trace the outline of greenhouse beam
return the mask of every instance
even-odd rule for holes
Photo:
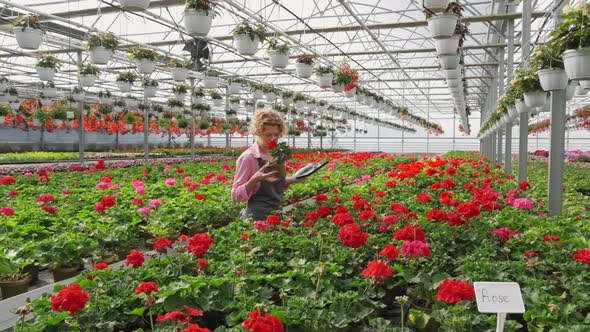
[[[514,52],[515,46],[513,37],[514,35],[515,23],[513,19],[507,21],[508,36],[512,36],[507,39],[508,48],[507,51],[506,78],[506,82],[511,82],[513,74],[514,68]],[[505,168],[504,173],[508,175],[512,175],[512,133],[513,127],[512,123],[515,119],[511,119],[506,125],[505,132],[506,132],[505,143]],[[509,5],[507,9],[510,12],[512,12],[515,6]]]
[[[529,115],[527,111],[520,114],[519,141],[519,154],[518,177],[518,182],[521,183],[527,180],[528,140],[528,119]],[[522,37],[521,58],[523,59],[524,68],[528,70],[528,63],[524,60],[529,57],[530,47],[531,23],[531,0],[523,0],[522,21],[522,30],[521,39]]]

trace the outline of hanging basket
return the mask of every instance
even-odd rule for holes
[[[239,94],[241,91],[242,87],[241,83],[232,83],[228,84],[228,90],[229,94]]]
[[[213,99],[212,102],[213,102],[213,106],[215,107],[219,107],[223,106],[223,100],[221,99]]]
[[[85,98],[85,93],[75,93],[71,95],[73,96],[71,97],[75,100],[73,101],[79,102],[84,100]]]
[[[460,58],[458,54],[444,54],[439,56],[439,60],[441,65],[443,69],[455,69],[459,66]]]
[[[180,101],[178,102],[183,102],[185,100],[186,96],[186,94],[182,93],[174,93],[174,96],[175,100]]]
[[[345,89],[344,94],[344,95],[349,98],[354,98],[356,93],[356,88],[357,87],[353,88],[347,91]]]
[[[342,84],[334,84],[333,86],[332,84],[332,89],[335,93],[339,93],[343,91],[344,87],[344,85]]]
[[[443,39],[436,39],[435,42],[435,46],[437,54],[437,55],[446,54],[456,54],[459,44],[460,39],[460,35],[453,35],[452,37]]]
[[[208,12],[201,10],[186,9],[184,12],[184,18],[183,20],[186,31],[190,34],[194,36],[206,36],[209,32],[211,28],[213,16],[213,12],[210,11]]]
[[[579,80],[579,85],[586,90],[589,90],[590,88],[590,80],[581,80],[580,82]]]
[[[459,78],[455,79],[451,79],[447,80],[447,83],[450,88],[454,88],[461,87],[462,84],[462,80]]]
[[[97,77],[96,75],[88,74],[82,74],[84,75],[80,75],[80,82],[83,87],[93,87],[95,84]]]
[[[52,99],[48,98],[44,98],[40,100],[40,101],[43,107],[44,106],[49,106],[53,103]]]
[[[364,99],[364,103],[366,106],[370,106],[371,105],[373,101],[373,97],[368,95],[365,95]]]
[[[217,88],[218,83],[219,81],[219,77],[213,76],[204,76],[201,81],[203,85],[204,88],[211,89]]]
[[[289,62],[289,57],[287,53],[284,53],[276,51],[269,51],[270,62],[272,67],[275,68],[286,68]]]
[[[333,73],[325,73],[317,76],[318,80],[318,84],[320,88],[325,89],[327,89],[331,87],[332,85],[333,75],[334,77]]]
[[[172,68],[171,70],[172,78],[173,80],[178,82],[187,80],[186,79],[189,71],[187,68]]]
[[[19,46],[24,49],[33,50],[37,50],[40,46],[42,42],[44,33],[41,29],[27,28],[29,27],[23,29],[19,28],[14,31],[15,37]]]
[[[459,68],[455,68],[457,69],[447,69],[443,70],[445,77],[447,80],[452,79],[460,79],[461,77],[461,72]]]
[[[433,12],[440,12],[444,11],[447,7],[449,3],[449,0],[423,0],[423,7]]]
[[[564,69],[553,68],[555,69],[544,69],[538,71],[538,76],[542,87],[544,91],[549,91],[562,90],[566,88],[568,84],[568,77]]]
[[[192,104],[194,105],[198,104],[202,104],[203,102],[202,97],[192,96],[191,99]]]
[[[546,101],[547,93],[548,92],[542,91],[532,91],[534,92],[530,92],[524,93],[524,100],[527,107],[540,107],[544,105]]]
[[[517,99],[515,102],[515,104],[517,111],[520,114],[527,113],[531,110],[527,106],[523,100]]]
[[[246,35],[236,35],[233,37],[236,49],[237,49],[239,54],[244,55],[253,55],[257,52],[259,43],[259,37],[255,36],[252,40],[249,35],[245,34]]]
[[[590,80],[590,47],[585,47],[587,48],[583,48],[572,50],[568,50],[563,53],[563,57],[565,70],[569,79],[574,80]]]
[[[566,100],[570,100],[574,97],[576,90],[578,86],[578,82],[576,81],[570,81],[566,89]]]
[[[128,82],[124,81],[116,81],[117,86],[118,86],[122,93],[123,92],[130,92],[132,88],[132,84]]]
[[[245,105],[245,111],[248,113],[254,112],[254,106],[252,105]]]
[[[264,96],[264,94],[262,90],[254,90],[253,92],[252,90],[252,95],[254,99],[262,99]]]
[[[309,78],[312,76],[314,67],[315,66],[303,63],[296,63],[295,66],[296,72],[299,78]]]
[[[99,98],[99,100],[100,104],[107,105],[111,103],[112,101],[112,99],[107,97],[102,97],[104,98]],[[127,103],[129,107],[132,107],[128,104],[130,103]]]
[[[230,109],[234,111],[237,111],[239,108],[240,105],[239,101],[238,103],[233,102],[235,103],[230,103]]]
[[[103,65],[107,64],[110,60],[114,52],[101,46],[95,46],[97,47],[93,47],[90,51],[90,58],[92,63],[95,64]]]
[[[43,89],[42,90],[44,95],[50,98],[54,98],[57,97],[57,88],[53,87],[47,87]]]
[[[428,26],[431,33],[432,38],[436,39],[440,39],[449,38],[454,34],[455,29],[459,16],[453,13],[440,13],[440,14],[432,16],[428,22]]]
[[[153,73],[156,67],[156,62],[151,60],[145,59],[136,59],[136,64],[138,71],[142,74],[149,74]]]
[[[20,109],[21,103],[19,101],[15,101],[13,102],[9,102],[9,106],[11,110],[16,111]]]
[[[290,97],[284,97],[282,98],[282,102],[285,106],[289,106],[291,103],[292,105],[293,99]]]
[[[56,72],[57,71],[53,68],[50,68],[36,67],[36,70],[41,81],[51,81],[54,79]]]
[[[588,92],[588,90],[585,90],[582,86],[578,85],[576,88],[575,92],[575,96],[585,96]]]
[[[149,98],[155,97],[157,92],[157,88],[155,87],[153,87],[149,86],[151,87],[146,87],[144,88],[144,92],[146,97]]]
[[[119,0],[121,7],[127,10],[135,11],[140,10],[145,10],[149,8],[150,0]]]
[[[268,92],[268,94],[267,92],[265,96],[267,100],[267,101],[272,103],[273,102],[276,100],[276,94],[273,92]]]
[[[306,107],[306,102],[303,100],[299,100],[295,102],[295,107],[298,109],[302,109]]]

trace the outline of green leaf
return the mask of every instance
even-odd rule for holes
[[[145,307],[140,307],[131,311],[130,314],[131,315],[143,316],[144,313],[147,308]]]

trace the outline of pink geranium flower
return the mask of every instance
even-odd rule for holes
[[[165,181],[165,185],[168,186],[175,186],[176,184],[176,180],[173,178],[167,178]]]

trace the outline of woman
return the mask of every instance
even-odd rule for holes
[[[247,202],[247,207],[242,212],[242,219],[253,218],[253,220],[265,220],[273,211],[278,209],[283,199],[284,190],[291,184],[299,181],[296,176],[306,171],[312,164],[300,169],[293,177],[279,177],[276,171],[267,170],[267,162],[270,158],[269,151],[269,143],[278,141],[286,132],[286,124],[276,111],[259,111],[254,116],[250,131],[256,138],[256,142],[239,156],[238,160],[231,194],[234,202]]]

